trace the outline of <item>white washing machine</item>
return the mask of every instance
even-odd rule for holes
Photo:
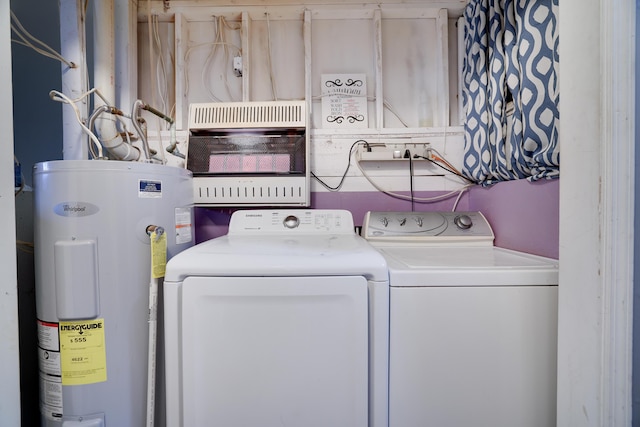
[[[388,416],[388,271],[384,257],[355,232],[352,216],[347,210],[302,210],[255,210],[237,211],[232,215],[228,234],[197,245],[172,258],[167,265],[164,287],[167,406],[167,426],[277,427],[286,426],[322,427],[387,427]]]
[[[365,217],[362,233],[386,258],[390,274],[390,330],[389,427],[437,426],[444,427],[551,427],[556,425],[556,375],[558,262],[554,260],[494,247],[494,235],[484,216],[477,212],[369,212]]]

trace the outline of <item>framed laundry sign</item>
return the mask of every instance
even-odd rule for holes
[[[368,128],[366,74],[321,74],[322,96],[322,115],[323,123],[322,127],[327,128]]]

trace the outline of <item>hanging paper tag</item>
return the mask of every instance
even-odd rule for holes
[[[164,277],[165,273],[166,265],[167,241],[166,233],[162,230],[155,230],[150,233],[151,245],[152,278],[156,279],[159,278]]]

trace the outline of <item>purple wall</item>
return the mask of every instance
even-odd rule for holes
[[[533,182],[522,180],[500,182],[488,188],[476,187],[470,193],[470,204],[471,210],[480,211],[484,214],[494,230],[496,246],[502,247],[558,259],[559,249],[559,179]]]
[[[356,226],[361,226],[366,212],[371,211],[412,211],[412,205],[410,201],[402,200],[377,192],[323,192],[311,194],[311,208],[320,209],[343,209],[351,211]],[[226,234],[231,214],[235,209],[195,208],[196,243]],[[430,203],[414,202],[415,211],[451,211],[455,202],[457,194],[444,200]],[[467,191],[460,199],[457,211],[469,210],[469,194]],[[443,192],[414,192],[415,198],[427,198],[441,196]]]
[[[475,187],[461,197],[458,203],[457,211],[481,211],[494,229],[496,246],[532,253],[557,259],[559,250],[559,180],[531,183],[525,180],[498,183],[489,188]],[[366,211],[412,211],[411,201],[402,200],[377,192],[323,192],[311,194],[312,208],[321,209],[345,209],[351,211],[356,225],[361,226]],[[200,242],[226,234],[230,217],[234,209],[217,209],[197,208],[195,213],[196,241]],[[415,211],[451,211],[456,200],[457,194],[442,201],[430,203],[414,203]],[[435,197],[443,192],[417,192],[415,198]]]

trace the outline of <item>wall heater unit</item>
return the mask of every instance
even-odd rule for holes
[[[193,172],[194,179],[194,204],[202,206],[310,206],[309,142],[308,121],[305,101],[273,101],[269,102],[243,102],[192,104],[189,110],[189,140],[186,167]]]

